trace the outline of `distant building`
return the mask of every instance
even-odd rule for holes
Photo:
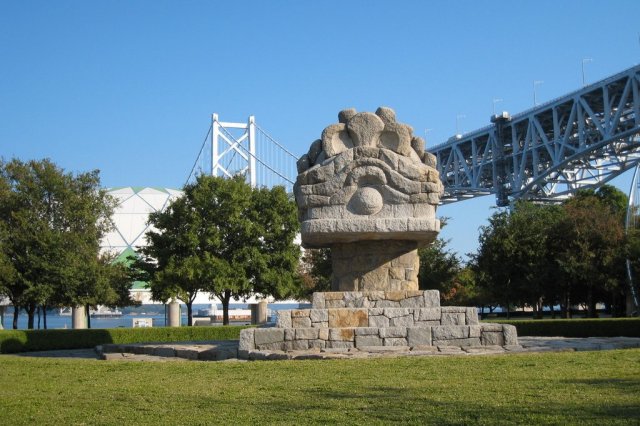
[[[127,257],[135,254],[139,248],[147,245],[145,234],[151,227],[147,225],[148,215],[153,212],[162,211],[175,199],[182,195],[182,191],[168,188],[148,187],[122,187],[108,189],[108,194],[115,198],[118,202],[112,217],[115,228],[102,239],[101,250],[110,252],[120,260],[125,261]],[[151,303],[149,290],[145,288],[145,282],[134,282],[131,289],[133,298],[144,303]]]
[[[115,256],[118,261],[126,261],[129,256],[135,255],[140,248],[148,245],[144,234],[153,227],[147,226],[148,216],[151,212],[162,211],[174,200],[182,195],[182,191],[168,188],[150,187],[122,187],[108,189],[108,193],[119,201],[112,217],[115,227],[112,231],[105,236],[101,242],[101,248],[103,252],[107,251]],[[145,282],[137,281],[132,284],[131,291],[132,298],[144,304],[158,303],[151,300],[151,293]],[[208,293],[200,292],[194,303],[201,304],[215,304],[220,303],[218,299]],[[232,299],[231,303],[256,303],[260,298],[252,297],[240,299]],[[290,303],[298,301],[284,301],[280,303]],[[299,244],[299,235],[296,240]],[[273,302],[272,298],[268,299]]]

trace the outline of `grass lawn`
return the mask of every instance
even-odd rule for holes
[[[378,424],[395,422],[421,424],[640,424],[640,350],[611,351],[466,357],[420,357],[355,360],[241,362],[137,362],[28,358],[0,355],[0,424],[182,424],[295,424],[322,423]]]

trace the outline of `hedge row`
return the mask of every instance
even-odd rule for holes
[[[220,340],[230,340],[239,338],[240,330],[247,326],[217,326],[213,327],[175,327],[129,328],[97,329],[65,330],[58,329],[52,330],[0,330],[0,353],[10,353],[51,350],[93,348],[98,345],[110,343],[172,342]]]
[[[101,344],[117,343],[166,342],[222,340],[239,339],[240,330],[247,326],[217,326],[215,327],[175,327],[94,329],[74,330],[0,330],[0,353],[10,353],[51,350],[91,348]],[[556,320],[504,320],[486,321],[515,325],[520,336],[604,337],[640,337],[640,318],[616,318],[614,319],[578,319]]]
[[[515,326],[519,336],[542,336],[549,337],[553,336],[572,337],[616,337],[620,336],[631,337],[640,337],[640,318],[607,318],[605,319],[576,319],[522,320],[491,320],[485,322],[496,322],[504,324],[510,324]]]

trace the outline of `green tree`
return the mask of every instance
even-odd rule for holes
[[[517,292],[513,281],[514,271],[509,259],[513,259],[516,244],[509,228],[509,213],[505,210],[500,210],[492,215],[489,219],[489,224],[480,228],[479,247],[478,251],[473,260],[474,269],[479,285],[487,290],[493,300],[506,308],[509,315],[509,308],[515,301]]]
[[[520,295],[516,299],[520,304],[524,304],[533,308],[535,316],[541,319],[544,305],[552,307],[556,300],[555,290],[558,284],[557,266],[553,254],[549,249],[551,243],[550,236],[550,230],[563,216],[563,212],[559,205],[544,205],[527,202],[518,202],[511,211],[509,225],[515,244],[511,259],[513,270],[514,285]]]
[[[563,220],[558,223],[553,238],[555,245],[554,251],[564,283],[561,304],[564,313],[568,315],[570,306],[576,304],[583,304],[587,307],[588,315],[593,318],[596,314],[596,303],[609,301],[613,293],[619,291],[624,284],[624,255],[626,251],[624,230],[621,215],[617,205],[607,204],[607,199],[592,192],[581,192],[564,203],[563,208],[565,213]]]
[[[298,299],[304,299],[309,300],[314,292],[320,292],[331,291],[332,273],[332,269],[331,248],[321,248],[319,249],[308,249],[304,250],[299,267],[299,273],[301,281],[301,285],[298,293],[294,296]]]
[[[8,239],[9,235],[6,228],[6,224],[0,221],[0,299],[10,296],[10,288],[13,282],[15,282],[17,273],[8,253],[8,247],[9,243]]]
[[[562,215],[562,211],[558,206],[537,204],[522,201],[515,204],[510,211],[505,210],[495,213],[490,219],[488,225],[481,228],[479,251],[474,260],[474,268],[479,279],[479,284],[487,290],[499,304],[505,307],[527,305],[532,307],[537,315],[541,317],[544,304],[553,305],[553,295],[557,277],[553,255],[549,250],[550,232]]]
[[[584,303],[590,316],[594,316],[596,302],[605,302],[619,311],[624,295],[624,257],[627,252],[622,224],[627,197],[615,188],[605,186],[597,191],[591,190],[580,191],[561,205],[542,205],[524,201],[517,202],[510,211],[505,210],[495,213],[481,230],[479,251],[473,259],[474,269],[479,286],[503,306],[531,306],[540,318],[543,306],[560,304],[563,315],[569,315],[571,306]]]
[[[296,271],[299,255],[299,247],[293,243],[298,227],[296,206],[281,187],[253,189],[239,176],[228,179],[201,175],[195,183],[184,186],[184,195],[175,201],[164,211],[151,214],[149,221],[157,231],[147,233],[149,245],[142,250],[143,257],[134,267],[146,273],[154,299],[165,301],[175,296],[187,305],[188,324],[192,326],[192,304],[199,292],[210,292],[221,300],[223,307],[223,324],[229,324],[228,308],[231,297],[244,297],[256,293],[282,298],[295,294],[299,281]]]
[[[419,283],[420,289],[432,289],[439,290],[441,299],[443,303],[452,303],[456,300],[455,296],[460,290],[460,283],[456,279],[461,271],[462,267],[461,261],[458,256],[447,249],[448,241],[438,238],[430,245],[418,250],[420,260],[419,279]]]
[[[640,277],[640,229],[633,227],[627,230],[627,234],[626,259],[629,263],[628,287],[629,297],[634,297],[636,300],[631,301],[636,309],[638,308],[637,304],[640,291],[638,284],[638,280]],[[631,313],[637,316],[638,312],[636,311]],[[632,290],[631,286],[635,287]]]
[[[11,280],[4,279],[4,291],[15,307],[13,327],[17,329],[17,316],[19,309],[25,309],[28,315],[28,327],[33,328],[36,309],[40,307],[46,312],[46,307],[84,305],[88,303],[107,303],[111,300],[105,291],[99,292],[98,284],[109,287],[111,281],[97,280],[96,275],[100,269],[109,268],[99,261],[99,241],[111,225],[109,219],[115,204],[100,186],[98,171],[76,174],[67,173],[49,160],[23,162],[15,159],[8,162],[0,161],[0,218],[5,234],[2,250],[11,263],[15,273]]]

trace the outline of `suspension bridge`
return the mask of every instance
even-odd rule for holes
[[[445,142],[429,149],[437,158],[437,167],[445,189],[442,203],[447,204],[481,196],[495,195],[497,206],[505,206],[519,198],[545,202],[562,200],[581,188],[600,186],[640,163],[640,64],[607,78],[513,116],[506,112],[492,116],[490,125],[463,135],[456,135]],[[222,177],[244,174],[253,186],[283,185],[290,192],[296,176],[296,156],[257,125],[253,116],[243,123],[221,122],[217,114],[213,114],[211,124],[187,181],[193,180],[200,172]]]
[[[288,192],[292,192],[292,187],[297,174],[296,165],[297,157],[272,137],[255,122],[254,116],[250,116],[245,123],[219,121],[219,114],[213,114],[211,123],[190,173],[187,182],[191,182],[200,174],[209,174],[215,176],[231,177],[238,174],[244,175],[252,186],[262,186],[271,187],[277,185],[283,185]]]

